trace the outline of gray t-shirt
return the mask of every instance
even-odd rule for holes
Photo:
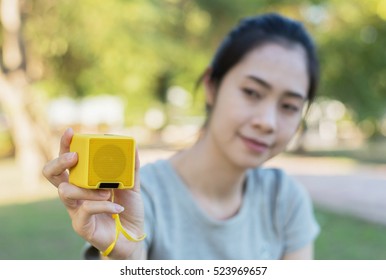
[[[141,168],[141,184],[145,208],[145,231],[147,235],[145,241],[149,259],[280,259],[283,255],[297,250],[313,242],[319,232],[319,227],[314,217],[311,201],[305,190],[282,171],[278,169],[258,168],[248,171],[242,206],[237,214],[229,219],[220,221],[210,217],[199,208],[188,189],[171,164],[169,160],[160,160]]]
[[[319,227],[314,217],[311,201],[305,190],[288,176],[280,169],[257,168],[248,171],[242,205],[238,213],[231,218],[223,221],[213,219],[201,210],[194,200],[188,189],[171,164],[169,160],[161,160],[146,165],[140,169],[141,183],[141,188],[145,209],[145,231],[147,235],[145,242],[145,246],[148,252],[148,259],[280,259],[284,254],[293,252],[313,242],[319,233]],[[86,259],[94,259],[99,257],[99,251],[87,244],[83,254]]]

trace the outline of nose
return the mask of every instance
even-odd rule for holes
[[[275,132],[277,127],[277,114],[278,114],[277,110],[277,106],[274,104],[268,104],[266,103],[262,106],[258,106],[260,107],[256,109],[252,118],[252,125],[263,132],[269,134]]]

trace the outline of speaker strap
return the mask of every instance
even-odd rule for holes
[[[102,253],[103,256],[108,256],[114,248],[117,242],[119,235],[119,233],[121,233],[129,240],[133,242],[139,242],[145,239],[146,238],[146,234],[144,234],[138,238],[136,238],[130,235],[123,227],[120,220],[119,214],[112,214],[112,217],[115,221],[116,229],[116,233],[114,241],[110,244],[108,248],[103,252]],[[112,191],[112,202],[114,202],[114,191]]]

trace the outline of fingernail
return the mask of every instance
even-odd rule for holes
[[[122,205],[115,204],[114,207],[117,213],[120,213],[124,211],[124,207],[120,206]]]
[[[67,128],[64,134],[72,133],[73,131],[74,130],[70,127],[68,128]]]
[[[66,153],[65,155],[65,159],[69,161],[70,161],[74,158],[76,153],[74,152],[69,152],[71,153]]]

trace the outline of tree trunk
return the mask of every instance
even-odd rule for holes
[[[41,171],[44,162],[52,156],[52,151],[50,141],[50,133],[45,123],[45,118],[38,115],[43,113],[43,111],[35,108],[34,96],[29,92],[29,79],[27,73],[27,62],[22,37],[22,28],[20,4],[18,0],[2,0],[1,5],[1,21],[3,29],[3,41],[1,62],[0,85],[0,101],[3,107],[11,128],[11,134],[15,149],[15,155],[17,163],[20,169],[20,175],[24,190],[35,192],[39,184]]]

